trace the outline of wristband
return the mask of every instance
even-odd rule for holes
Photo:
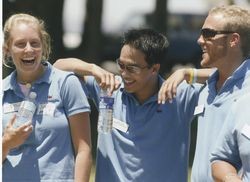
[[[197,81],[197,69],[193,68],[193,82],[191,83],[196,83]]]
[[[193,83],[194,79],[194,69],[189,69],[188,73],[189,71],[189,78],[188,83],[191,84]]]
[[[193,68],[192,68],[190,69],[189,70],[189,78],[188,83],[191,84],[198,82],[197,81],[197,69]]]

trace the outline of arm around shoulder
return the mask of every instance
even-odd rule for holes
[[[170,101],[176,96],[177,88],[180,83],[185,80],[190,84],[195,83],[205,83],[205,82],[209,77],[214,70],[215,69],[202,69],[186,68],[182,68],[177,70],[173,73],[165,80],[160,89],[158,95],[158,103],[165,103],[165,101]]]
[[[182,71],[183,77],[189,84],[198,83],[204,84],[209,77],[214,71],[214,69],[212,68],[204,68],[200,69],[192,68],[183,68],[185,69],[180,69],[181,73]],[[177,71],[179,71],[178,69]]]
[[[109,88],[111,93],[115,90],[119,88],[120,84],[120,82],[119,81],[115,79],[115,75],[114,74],[110,72],[105,70],[99,66],[95,64],[85,62],[85,61],[75,58],[65,58],[63,59],[58,59],[54,64],[55,67],[62,70],[67,71],[71,71],[82,78],[84,78],[84,76],[94,76],[96,80],[99,84],[101,88]]]
[[[62,70],[67,71],[71,71],[75,73],[76,75],[80,76],[93,75],[92,72],[93,68],[95,65],[96,64],[89,63],[85,61],[81,60],[77,58],[61,58],[63,59],[59,59],[52,65],[55,67]]]

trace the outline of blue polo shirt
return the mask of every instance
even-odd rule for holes
[[[250,91],[246,88],[250,86],[250,60],[248,59],[241,64],[235,71],[225,82],[217,94],[216,85],[218,77],[218,71],[214,72],[209,79],[206,86],[201,92],[200,95],[197,108],[200,108],[198,114],[198,123],[197,140],[194,161],[192,169],[191,180],[193,182],[213,181],[211,174],[210,155],[214,147],[215,143],[222,128],[224,124],[225,118],[228,113],[228,111],[232,104],[237,98],[246,93]]]
[[[133,94],[127,93],[124,89],[123,84],[118,90],[114,92],[114,119],[128,126],[127,131],[123,131],[114,127],[110,134],[98,134],[98,140],[96,174],[96,182],[105,182],[109,181],[116,182],[151,182],[155,181],[160,182],[183,182],[187,181],[188,166],[189,136],[190,124],[193,117],[194,108],[197,103],[199,87],[196,88],[183,82],[178,89],[177,95],[173,102],[160,105],[157,102],[157,93],[142,104],[139,104]],[[91,76],[87,81],[87,87],[92,98],[98,103],[99,87]],[[159,89],[164,81],[159,77]]]
[[[218,160],[226,161],[233,165],[238,171],[242,168],[243,173],[242,178],[243,182],[250,182],[250,111],[249,105],[250,101],[250,86],[248,89],[248,94],[243,96],[238,100],[234,103],[231,109],[228,113],[228,115],[225,121],[225,124],[219,137],[217,141],[215,149],[212,153],[211,162]]]
[[[37,110],[32,122],[33,126],[33,131],[27,140],[21,146],[10,151],[3,164],[2,171],[3,181],[9,182],[36,182],[40,181],[47,182],[49,181],[74,182],[74,154],[71,139],[68,117],[83,112],[89,112],[90,108],[86,96],[83,91],[81,84],[76,76],[72,73],[61,71],[51,66],[51,64],[47,63],[46,70],[42,77],[33,83],[31,90],[37,93],[36,104],[37,102]],[[24,96],[16,79],[16,71],[4,79],[3,84],[3,129],[17,111],[22,100],[24,100]]]

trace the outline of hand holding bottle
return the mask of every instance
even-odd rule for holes
[[[16,122],[16,115],[14,115],[9,122],[3,132],[2,141],[3,153],[8,153],[8,151],[14,148],[16,148],[25,142],[28,137],[31,133],[33,129],[31,122],[27,122],[21,126],[17,128],[13,127],[15,122]]]

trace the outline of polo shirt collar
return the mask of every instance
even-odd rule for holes
[[[12,90],[14,90],[19,87],[17,81],[17,73],[15,69],[10,75],[11,76],[6,77],[6,79],[4,79],[3,86],[3,91]],[[49,84],[50,82],[51,84],[52,78],[51,73],[53,68],[51,64],[49,62],[45,62],[43,63],[46,68],[45,67],[45,71],[43,75],[37,80],[32,84],[38,84],[44,82]]]
[[[249,69],[250,71],[250,59],[248,59],[244,61],[233,73],[229,78],[227,78],[226,82],[228,82],[230,80],[237,80],[243,77],[245,77],[246,74]],[[212,82],[216,82],[218,80],[219,74],[218,70],[216,68],[216,71],[212,73],[208,80],[207,79],[208,84]]]

